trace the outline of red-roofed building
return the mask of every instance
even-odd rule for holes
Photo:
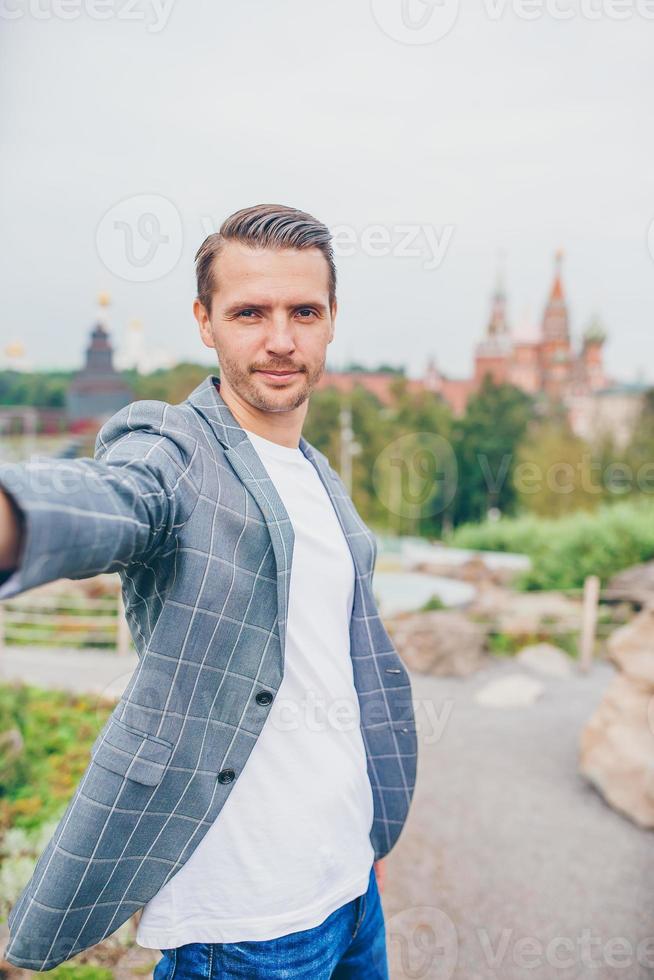
[[[356,385],[360,385],[377,397],[383,406],[390,407],[394,401],[391,388],[393,383],[404,376],[393,372],[377,372],[355,371],[347,372],[325,371],[316,386],[316,390],[335,388],[342,394],[350,393]],[[425,390],[426,386],[425,381],[418,379],[406,379],[406,388],[411,393],[417,393]]]
[[[568,314],[562,278],[562,253],[557,251],[553,280],[544,311],[539,336],[529,339],[512,336],[508,322],[504,284],[499,281],[492,299],[491,312],[486,334],[475,350],[473,378],[457,380],[440,377],[434,388],[440,392],[457,416],[462,414],[470,396],[480,388],[485,376],[490,376],[496,384],[510,383],[531,395],[545,395],[556,401],[568,402],[604,389],[608,384],[603,365],[603,348],[606,333],[596,319],[584,333],[580,349],[574,351],[570,335]],[[439,376],[432,361],[429,368],[433,376]]]
[[[420,379],[407,379],[407,389],[413,392],[430,391],[444,399],[456,416],[463,415],[470,397],[479,390],[486,376],[490,376],[496,384],[509,383],[534,396],[542,395],[571,404],[606,388],[609,383],[603,368],[603,348],[606,333],[596,319],[584,333],[579,351],[574,350],[571,340],[567,307],[562,277],[562,252],[556,252],[554,276],[545,307],[538,336],[527,338],[513,335],[508,322],[506,293],[501,276],[492,297],[490,317],[485,335],[475,348],[473,376],[469,378],[459,379],[446,377],[438,370],[434,357],[430,358],[424,377]],[[375,395],[385,407],[393,404],[392,385],[397,375],[390,372],[354,372],[325,372],[316,388],[336,387],[340,392],[350,392],[355,384],[360,384]]]

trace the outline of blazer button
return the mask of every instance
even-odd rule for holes
[[[265,691],[260,691],[256,696],[256,700],[258,704],[263,705],[269,705],[273,700],[273,696],[271,692]]]
[[[229,783],[235,778],[235,774],[233,769],[225,769],[220,771],[218,775],[218,781],[221,783]]]

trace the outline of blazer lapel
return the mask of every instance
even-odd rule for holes
[[[294,536],[293,526],[275,487],[243,427],[239,424],[219,393],[219,379],[215,376],[209,376],[189,395],[187,401],[207,420],[224,449],[224,455],[260,508],[267,525],[275,557],[277,573],[277,589],[278,619],[282,656],[285,649],[287,616]]]
[[[224,455],[260,508],[269,530],[277,568],[278,617],[282,655],[285,648],[287,615],[294,539],[294,531],[290,518],[276,489],[244,429],[237,421],[219,393],[220,380],[215,376],[209,376],[189,395],[187,401],[207,420],[224,449]],[[314,466],[331,500],[351,551],[357,579],[364,578],[369,567],[369,546],[364,539],[371,535],[363,526],[351,503],[330,471],[327,459],[301,435],[298,446]]]
[[[294,536],[293,526],[275,487],[247,435],[238,445],[225,447],[225,456],[247,489],[255,499],[261,510],[268,527],[275,556],[277,572],[278,619],[282,657],[285,649],[287,613],[288,608]]]

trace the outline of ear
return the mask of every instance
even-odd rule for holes
[[[201,339],[205,346],[215,350],[215,342],[213,336],[210,319],[205,307],[197,297],[193,304],[193,312],[199,327]]]
[[[335,298],[330,308],[331,318],[330,333],[329,342],[333,341],[334,333],[335,323],[338,310],[338,304]]]

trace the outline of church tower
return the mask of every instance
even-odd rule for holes
[[[501,270],[498,274],[495,291],[492,296],[490,317],[484,339],[477,345],[475,353],[475,383],[480,386],[485,375],[490,375],[494,383],[501,384],[509,380],[513,344],[507,317],[507,300],[503,274]]]
[[[600,390],[608,385],[603,363],[603,349],[607,334],[599,318],[594,316],[584,332],[580,359],[585,387],[591,392]]]
[[[542,322],[540,352],[542,383],[543,390],[552,398],[558,400],[565,395],[571,384],[574,369],[570,338],[568,314],[562,279],[562,269],[563,253],[559,249],[555,256],[555,268],[553,281],[545,308]]]
[[[67,415],[72,423],[84,423],[104,421],[133,400],[133,394],[130,388],[113,366],[113,350],[110,342],[105,312],[110,302],[109,296],[103,292],[98,298],[99,312],[96,322],[91,332],[89,344],[86,351],[85,365],[73,378],[66,394]]]

